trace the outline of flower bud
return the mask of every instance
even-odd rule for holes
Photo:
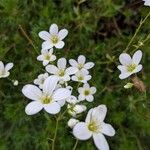
[[[68,125],[71,129],[72,128],[79,122],[79,120],[72,118],[68,121]]]

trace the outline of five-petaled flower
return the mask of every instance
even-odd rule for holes
[[[97,93],[96,92],[96,88],[94,87],[90,87],[88,83],[86,83],[82,86],[84,87],[80,87],[79,86],[78,91],[80,95],[79,94],[78,98],[80,101],[87,100],[88,102],[92,102],[94,99],[93,94]]]
[[[67,68],[66,66],[67,62],[65,58],[60,58],[57,62],[57,67],[53,65],[47,65],[46,67],[46,71],[51,74],[55,75],[60,78],[58,79],[61,81],[69,81],[70,79],[70,75],[72,75],[76,73],[78,71],[77,68],[73,67],[69,67]]]
[[[99,150],[109,150],[109,146],[103,134],[107,135],[108,136],[113,136],[115,135],[115,131],[113,127],[109,124],[105,123],[104,121],[107,111],[107,109],[105,105],[98,105],[100,106],[90,109],[85,120],[85,122],[80,122],[75,125],[73,129],[73,133],[76,138],[80,140],[87,140],[93,136],[94,142],[96,146]]]
[[[143,65],[139,64],[142,58],[142,51],[139,50],[135,52],[132,58],[126,53],[122,53],[119,57],[119,58],[121,65],[118,65],[118,69],[122,72],[121,73],[119,77],[120,79],[124,79],[130,76],[131,75],[136,73],[142,70],[142,66]]]
[[[10,74],[9,70],[12,69],[13,65],[13,63],[9,63],[4,66],[4,64],[1,60],[0,63],[0,78],[5,78],[9,76]]]
[[[44,40],[45,40],[42,44],[42,49],[49,49],[55,46],[58,50],[59,49],[63,48],[65,44],[62,40],[68,35],[68,30],[64,29],[63,29],[59,31],[58,30],[58,26],[56,24],[52,24],[49,29],[49,32],[45,31],[43,31],[39,32],[39,37]]]
[[[40,54],[37,58],[38,61],[43,61],[43,66],[49,65],[47,64],[50,62],[52,62],[56,60],[56,56],[54,55],[53,54],[53,48],[49,49],[51,50],[43,49],[41,51],[41,56]]]
[[[86,57],[84,55],[80,55],[77,60],[77,61],[73,59],[70,59],[69,62],[71,66],[78,68],[78,70],[86,69],[87,70],[92,68],[93,66],[94,68],[94,63],[92,62],[87,62],[86,64]]]
[[[37,86],[29,84],[24,86],[22,90],[22,92],[25,96],[33,101],[28,104],[25,109],[26,114],[29,115],[33,115],[37,113],[43,109],[50,114],[55,114],[59,113],[61,108],[62,104],[64,104],[65,99],[66,99],[71,96],[71,91],[65,88],[60,88],[55,90],[56,87],[59,80],[59,78],[55,76],[49,76],[44,82],[43,86],[43,90],[41,91]]]

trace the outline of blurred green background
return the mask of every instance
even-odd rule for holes
[[[150,89],[150,40],[148,40],[142,45],[138,45],[145,40],[150,32],[150,18],[147,19],[128,51],[131,55],[138,48],[142,50],[144,54],[142,61],[144,68],[143,72],[137,75],[144,83],[147,90],[147,94],[140,92],[135,88],[127,90],[122,87],[131,79],[121,80],[118,78],[119,72],[116,67],[119,63],[118,56],[123,52],[139,24],[140,20],[146,16],[150,10],[150,7],[144,6],[142,0],[0,0],[0,59],[6,63],[11,61],[15,65],[11,72],[10,79],[6,79],[0,79],[0,150],[45,150],[50,149],[51,143],[49,138],[53,137],[55,126],[55,118],[50,115],[46,116],[43,110],[35,116],[27,116],[23,110],[29,101],[22,95],[21,90],[24,85],[33,81],[39,74],[45,72],[41,62],[36,61],[37,54],[36,49],[40,54],[42,40],[38,36],[39,31],[45,30],[49,29],[50,24],[54,23],[58,24],[59,28],[65,28],[69,30],[69,34],[65,40],[65,47],[61,50],[54,51],[58,58],[63,57],[69,59],[76,59],[78,55],[82,54],[86,56],[88,60],[96,63],[95,67],[90,72],[93,77],[89,84],[97,87],[97,92],[93,103],[87,103],[88,108],[96,106],[100,104],[106,104],[108,108],[108,112],[106,121],[113,125],[116,130],[116,135],[111,138],[107,138],[111,150],[150,150]],[[67,126],[67,122],[71,116],[65,115],[59,126],[56,144],[56,150],[69,150],[73,147],[75,140],[70,130]],[[77,150],[96,150],[92,140],[78,143]],[[10,80],[15,79],[19,80],[19,86],[15,87]],[[83,121],[86,113],[78,117]],[[31,42],[27,39],[23,31],[25,31]]]

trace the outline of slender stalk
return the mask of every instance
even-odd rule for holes
[[[57,135],[58,128],[59,120],[59,116],[56,120],[56,124],[54,136],[52,142],[52,150],[55,150],[55,143]]]
[[[137,34],[141,28],[142,26],[148,18],[150,16],[150,12],[149,12],[146,17],[142,20],[141,20],[139,25],[134,34],[127,46],[125,50],[123,51],[126,52],[127,52],[130,46],[134,40],[137,35]]]
[[[26,38],[32,47],[33,47],[37,54],[39,54],[39,53],[36,47],[33,42],[27,34],[26,32],[20,24],[19,27],[19,28],[24,37]]]
[[[78,140],[77,138],[74,146],[72,150],[76,150],[78,144]]]

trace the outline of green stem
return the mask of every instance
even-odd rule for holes
[[[146,17],[142,20],[141,20],[139,25],[135,32],[135,33],[128,44],[125,50],[123,51],[126,52],[127,52],[130,46],[134,40],[137,34],[138,33],[142,26],[150,15],[150,12],[149,12]]]
[[[76,150],[78,144],[78,140],[76,138],[75,146],[74,144],[73,150]]]
[[[59,116],[56,120],[56,124],[54,136],[52,142],[52,150],[55,150],[55,143],[57,134],[59,121]]]

